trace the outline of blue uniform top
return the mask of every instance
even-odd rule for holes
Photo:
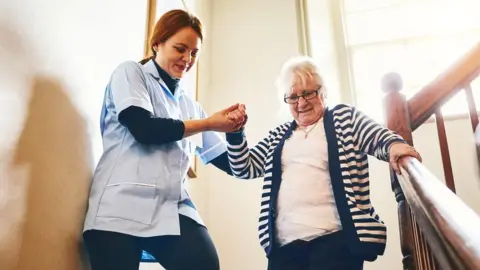
[[[204,224],[190,199],[185,187],[185,181],[190,163],[191,154],[196,153],[205,164],[226,151],[226,143],[217,132],[201,132],[201,142],[196,144],[189,138],[161,145],[146,145],[138,143],[126,128],[118,122],[118,116],[121,111],[131,106],[141,107],[157,117],[185,120],[206,118],[206,114],[198,103],[186,95],[183,90],[177,89],[173,95],[161,79],[152,59],[143,66],[135,62],[125,62],[116,68],[106,89],[101,119],[101,126],[104,151],[95,170],[89,198],[89,204],[83,231],[93,229],[111,231],[144,237],[180,234],[179,214],[186,215],[201,224]]]

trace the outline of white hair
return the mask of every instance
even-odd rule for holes
[[[325,87],[323,84],[323,79],[319,73],[318,66],[312,58],[308,56],[294,56],[289,59],[284,63],[275,83],[280,99],[283,100],[284,96],[289,93],[295,81],[299,80],[305,89],[306,87],[307,79],[316,78],[320,83],[322,87],[322,91],[325,91]]]

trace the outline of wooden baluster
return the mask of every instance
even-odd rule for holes
[[[413,244],[415,248],[414,249],[415,268],[418,270],[423,270],[424,268],[422,264],[422,260],[420,255],[419,257],[420,243],[420,232],[418,228],[418,225],[413,214],[409,210],[412,229],[412,238]]]
[[[410,128],[409,114],[406,99],[404,95],[400,93],[403,83],[399,74],[395,73],[388,73],[382,79],[382,89],[386,94],[384,98],[384,113],[386,126],[400,135],[411,145],[413,145],[412,132]],[[403,257],[403,269],[417,269],[415,262],[416,260],[415,255],[412,220],[409,207],[406,201],[402,190],[399,184],[396,173],[390,168],[391,173],[392,189],[395,195],[396,200],[398,204],[398,213],[401,249]]]
[[[432,255],[430,249],[427,244],[424,234],[421,234],[421,243],[420,254],[422,254],[423,265],[425,266],[425,269],[430,270],[436,269],[435,268],[435,264],[433,260],[433,256]]]
[[[475,132],[478,125],[479,121],[478,115],[474,98],[472,91],[471,85],[467,85],[464,90],[465,90],[465,92],[469,109],[469,113],[473,131]]]
[[[416,270],[432,270],[439,269],[437,266],[436,261],[433,256],[431,250],[427,244],[424,234],[422,233],[419,225],[414,215],[411,213],[411,222],[413,229],[412,231],[415,250],[414,256],[416,264]]]
[[[476,148],[477,164],[480,169],[480,132],[479,119],[474,98],[472,91],[471,84],[470,84],[465,87],[465,91],[468,105],[469,109],[469,113],[472,126],[474,133],[474,140]]]
[[[445,127],[444,121],[440,108],[435,112],[435,116],[440,147],[443,167],[444,171],[445,181],[447,186],[451,191],[455,193],[455,186],[451,161]]]
[[[399,231],[401,250],[403,257],[402,261],[403,269],[413,270],[418,269],[418,262],[415,253],[416,248],[412,221],[412,217],[410,209],[406,200],[403,192],[398,181],[396,173],[392,169],[390,170],[391,176],[391,186],[395,196],[396,201],[398,205],[397,207],[399,227]]]
[[[437,269],[440,269],[439,265],[438,260],[434,257],[433,252],[431,248],[429,248],[428,251],[428,259],[430,263],[430,268],[428,268],[433,270]],[[426,242],[426,237],[425,240]]]
[[[477,160],[477,164],[480,169],[480,127],[478,124],[476,130],[475,128],[474,139],[476,148]]]

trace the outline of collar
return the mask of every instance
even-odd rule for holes
[[[295,119],[290,122],[290,125],[287,131],[286,132],[286,136],[289,137],[290,137],[293,131],[294,130],[295,130],[298,125],[298,124]],[[324,114],[321,119],[317,120],[319,121],[323,121],[324,125],[327,126],[325,123],[326,122],[325,119],[326,118],[328,113],[330,113],[330,110],[328,106],[326,106],[324,110]]]
[[[167,86],[160,76],[160,75],[156,66],[153,59],[152,59],[145,63],[142,67],[144,72],[148,73],[149,74],[157,80],[160,84],[162,88],[167,94],[168,95],[169,94],[176,99],[180,98],[184,93],[183,87],[179,86],[174,93],[174,95],[172,95]]]
[[[142,66],[142,67],[144,71],[145,72],[151,75],[156,79],[159,80],[161,79],[158,71],[156,67],[153,59],[150,60]]]

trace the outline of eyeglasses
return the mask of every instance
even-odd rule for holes
[[[320,86],[318,89],[314,90],[303,90],[301,95],[297,95],[295,94],[289,96],[285,96],[284,98],[284,102],[290,104],[295,104],[299,102],[301,96],[304,100],[310,100],[318,96],[319,93],[322,87]]]

